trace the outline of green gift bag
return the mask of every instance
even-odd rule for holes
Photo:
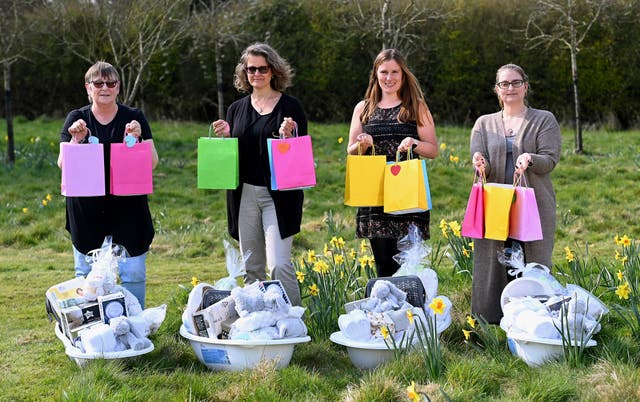
[[[197,162],[197,187],[200,189],[236,189],[239,184],[238,138],[232,138],[212,137],[212,128],[210,124],[208,137],[202,137],[198,139]]]

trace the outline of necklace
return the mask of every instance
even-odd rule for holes
[[[503,123],[507,136],[513,136],[516,134],[516,130],[522,123],[522,121],[527,111],[527,106],[522,111],[517,114],[513,115],[506,115],[503,109],[502,114]]]
[[[255,98],[252,94],[251,99],[255,107],[259,114],[262,114],[264,110],[268,108],[268,106],[270,106],[272,100],[278,98],[279,94],[278,94],[274,96],[269,96],[263,99],[262,102],[259,102],[257,96]]]

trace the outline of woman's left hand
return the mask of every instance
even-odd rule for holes
[[[291,137],[294,129],[295,129],[296,125],[295,121],[290,117],[285,117],[279,129],[279,134],[284,137]]]
[[[400,152],[406,152],[411,149],[412,150],[414,145],[417,143],[415,139],[411,137],[406,137],[406,138],[402,140],[397,149]]]
[[[135,120],[130,121],[132,122],[126,124],[125,129],[125,135],[131,135],[135,137],[138,141],[141,137],[141,127],[139,122]]]
[[[515,172],[518,174],[522,174],[529,166],[531,163],[532,158],[530,154],[526,153],[522,153],[517,159],[516,164],[516,168]]]

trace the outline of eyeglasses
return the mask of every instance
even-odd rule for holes
[[[91,81],[91,83],[94,87],[99,89],[101,88],[106,84],[107,87],[110,88],[115,88],[119,81],[115,80],[117,81]]]
[[[503,81],[496,83],[496,87],[497,86],[501,89],[508,89],[510,85],[514,88],[518,88],[522,87],[525,82],[524,80],[514,80],[512,81]]]
[[[245,69],[248,74],[254,74],[257,72],[264,74],[268,73],[270,69],[270,66],[262,66],[258,67],[253,66],[249,67],[246,67]]]

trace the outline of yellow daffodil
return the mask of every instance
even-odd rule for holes
[[[626,265],[627,261],[628,263],[628,256],[624,255],[626,256],[622,257],[621,262],[623,266]]]
[[[342,137],[338,137],[338,144],[342,144],[344,140],[344,138]]]
[[[470,244],[468,244],[472,252],[473,250],[474,252],[474,242],[472,241],[470,242],[468,243]]]
[[[421,400],[420,395],[416,390],[415,387],[415,383],[416,382],[412,381],[410,386],[408,386],[406,390],[407,392],[407,397],[413,402],[418,402]]]
[[[22,208],[22,212],[25,214],[29,212],[29,209],[27,207],[23,207],[25,208]]]
[[[334,256],[334,260],[335,264],[340,264],[344,263],[344,256],[342,254],[338,254]]]
[[[457,156],[450,155],[449,160],[451,161],[449,162],[458,163],[459,161],[459,157]]]
[[[319,260],[318,260],[314,263],[313,270],[314,271],[318,273],[323,274],[330,272],[329,271],[329,267],[327,263],[323,261]]]
[[[448,225],[446,221],[447,220],[441,219],[440,223],[439,224],[439,228],[444,231],[445,230],[447,229]]]
[[[297,280],[301,283],[303,283],[305,278],[305,274],[304,273],[300,271],[296,271],[296,276]]]
[[[325,244],[323,249],[323,253],[326,257],[327,256],[331,254],[331,252],[329,248],[328,244]]]
[[[564,250],[566,254],[566,258],[567,262],[572,262],[575,260],[575,256],[574,255],[569,247],[565,247]]]
[[[46,198],[47,201],[51,201],[52,200],[52,196],[49,194],[47,194],[45,198]]]
[[[465,330],[463,329],[462,331],[464,335],[465,339],[465,340],[469,340],[472,333],[473,332],[469,330]]]
[[[352,248],[349,252],[349,256],[351,259],[355,259],[357,255],[357,254],[356,250]]]
[[[42,205],[45,206],[49,203],[48,202],[46,199],[43,199],[41,202]]]
[[[361,253],[365,253],[367,251],[368,245],[366,241],[366,240],[363,239],[360,244],[360,251]]]
[[[456,237],[461,237],[461,225],[456,221],[452,221],[450,222],[449,223],[449,227]]]
[[[464,247],[463,246],[462,252],[463,256],[468,257],[470,257],[470,251],[468,250]]]
[[[466,320],[469,325],[473,328],[475,328],[476,322],[476,320],[471,315],[467,315]]]
[[[344,271],[340,271],[340,279],[343,279],[344,277]]]
[[[407,309],[406,315],[411,325],[414,321],[414,315],[411,309]]]
[[[619,281],[622,281],[624,277],[624,276],[623,272],[619,270],[617,273],[617,277]]]
[[[314,250],[308,250],[307,253],[307,261],[311,263],[315,262],[316,260],[316,255]]]
[[[631,239],[626,235],[624,235],[620,240],[621,245],[624,247],[629,247],[631,244]]]
[[[444,151],[444,149],[445,151],[447,147],[446,143],[441,143],[440,145],[440,149]]]
[[[389,337],[389,331],[387,326],[382,326],[380,329],[381,334],[385,340],[386,339]]]
[[[621,257],[619,251],[617,250],[615,250],[615,260],[620,260]]]
[[[32,137],[28,140],[32,143],[35,143],[35,139],[36,138]]]
[[[319,294],[319,290],[316,284],[314,284],[308,287],[309,292],[312,296],[316,296]]]
[[[614,238],[614,241],[616,245],[620,245],[621,244],[620,241],[620,237],[616,234]]]
[[[439,298],[434,298],[430,304],[429,305],[429,306],[433,311],[436,314],[442,315],[444,312],[445,307],[446,307],[444,302],[443,299]]]
[[[195,287],[199,282],[199,281],[196,276],[193,276],[191,280],[191,285]]]
[[[621,299],[625,299],[625,300],[629,299],[630,290],[630,286],[628,282],[626,282],[623,284],[618,286],[615,292],[616,295]]]

